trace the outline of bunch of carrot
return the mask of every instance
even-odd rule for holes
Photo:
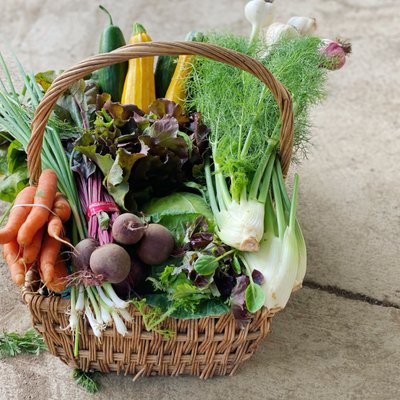
[[[37,187],[31,186],[24,188],[17,196],[6,225],[0,232],[0,244],[3,244],[3,256],[9,267],[12,279],[17,285],[25,284],[25,274],[32,266],[37,266],[40,274],[41,279],[48,289],[55,292],[61,292],[65,287],[65,278],[69,274],[65,263],[60,257],[61,245],[65,242],[63,224],[70,218],[71,208],[67,200],[62,193],[57,192],[57,176],[53,170],[49,169],[43,171],[39,179]]]

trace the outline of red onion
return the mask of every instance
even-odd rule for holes
[[[350,43],[330,40],[326,39],[328,40],[324,40],[322,45],[320,48],[320,53],[326,56],[326,60],[323,64],[323,68],[324,67],[330,70],[337,70],[343,67],[346,61],[346,55],[351,52],[351,47]]]

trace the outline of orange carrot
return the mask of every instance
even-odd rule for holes
[[[6,262],[9,266],[17,261],[20,256],[20,249],[18,243],[14,240],[3,245],[3,256]]]
[[[25,272],[27,268],[27,267],[20,258],[18,261],[10,266],[10,270],[12,279],[15,284],[19,286],[23,285],[25,282]]]
[[[4,244],[3,249],[3,255],[5,260],[9,267],[12,279],[15,284],[20,285],[24,284],[25,280],[25,271],[26,267],[20,258],[20,249],[17,242],[15,240],[8,243]]]
[[[52,237],[45,234],[42,246],[39,263],[39,267],[41,274],[43,280],[46,285],[53,280],[54,274],[54,269],[60,250],[62,243],[58,240]]]
[[[34,236],[32,241],[30,245],[26,246],[23,250],[23,261],[28,264],[33,263],[38,257],[41,249],[43,236],[45,231],[45,227],[40,228]]]
[[[63,291],[66,287],[66,280],[65,278],[69,275],[68,270],[63,260],[60,259],[59,258],[54,266],[54,274],[53,279],[52,281],[47,283],[46,285],[48,289],[54,292],[59,293]]]
[[[47,229],[48,235],[59,240],[63,233],[63,224],[61,219],[57,216],[52,215],[49,219],[49,221]]]
[[[18,243],[23,247],[27,246],[31,243],[36,232],[47,222],[50,211],[53,205],[56,193],[57,183],[57,178],[56,173],[52,170],[48,169],[43,171],[39,179],[34,201],[35,206],[32,209],[26,220],[20,228],[18,232],[17,239]]]
[[[20,207],[16,207],[11,210],[6,226],[2,229],[0,229],[0,244],[8,243],[16,239],[19,229],[25,221],[30,212],[32,207],[26,206],[22,206]],[[15,206],[23,204],[31,204],[33,203],[36,190],[36,187],[29,186],[23,189],[17,196],[15,200]]]
[[[60,192],[57,192],[56,195],[52,209],[52,210],[61,220],[64,224],[70,218],[71,214],[71,208],[69,203],[64,194]],[[50,218],[55,217],[53,214]]]

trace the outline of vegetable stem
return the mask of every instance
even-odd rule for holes
[[[292,197],[289,222],[289,226],[290,230],[295,228],[296,217],[296,213],[297,197],[298,193],[299,177],[297,173],[296,173],[294,177],[294,183]]]
[[[227,209],[232,200],[230,195],[229,192],[226,181],[221,171],[220,170],[219,166],[214,160],[215,170],[215,175],[217,194],[218,202],[219,200],[220,209]]]
[[[112,17],[110,13],[103,5],[99,5],[99,8],[107,14],[109,18],[109,25],[112,26],[113,24],[113,22]]]
[[[15,201],[11,202],[13,203],[10,203],[9,207],[7,209],[4,213],[0,220],[0,226],[1,226],[6,218],[10,212],[14,205]]]
[[[283,239],[284,234],[286,226],[284,213],[281,194],[277,176],[275,169],[274,170],[272,175],[273,191],[276,208],[277,218],[279,237],[281,239]]]
[[[217,262],[221,260],[227,256],[236,252],[238,250],[234,249],[231,249],[215,259],[216,263]]]
[[[219,212],[218,204],[217,204],[214,187],[213,181],[210,168],[210,160],[208,156],[207,155],[205,162],[205,173],[207,189],[209,197],[211,208],[213,212],[214,216],[217,216]]]
[[[266,203],[270,186],[270,183],[276,155],[274,152],[271,156],[269,161],[261,183],[261,187],[260,192],[258,198],[260,202],[265,203]]]

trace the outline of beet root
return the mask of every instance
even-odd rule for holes
[[[90,259],[91,255],[96,248],[99,247],[99,242],[92,238],[86,238],[79,242],[75,247],[75,249],[72,255],[73,262],[77,271],[89,269],[90,265]]]
[[[126,300],[131,298],[133,293],[143,294],[143,291],[146,279],[148,275],[148,267],[139,260],[137,258],[131,257],[131,268],[129,273],[127,277],[122,282],[113,285],[114,288],[118,296]]]
[[[136,253],[140,260],[146,264],[152,265],[156,265],[166,261],[173,251],[175,245],[173,236],[169,230],[160,224],[149,224],[145,231],[143,236],[136,249]]]
[[[112,228],[112,235],[114,240],[118,243],[124,245],[131,245],[137,243],[142,237],[144,233],[145,228],[143,223],[140,218],[133,214],[129,213],[125,213],[118,216],[114,222]]]
[[[90,267],[93,273],[98,276],[102,276],[105,281],[112,283],[118,283],[123,281],[128,275],[130,270],[131,264],[130,256],[126,250],[117,244],[110,243],[99,247],[93,252],[90,258]]]

